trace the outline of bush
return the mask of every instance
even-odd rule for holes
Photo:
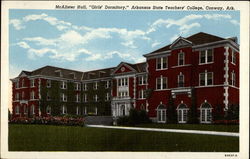
[[[130,109],[129,114],[129,116],[127,116],[119,117],[117,120],[117,125],[133,126],[137,124],[148,123],[152,122],[151,121],[148,116],[146,111],[145,110],[141,110],[139,111],[135,109]]]
[[[61,125],[78,126],[84,126],[84,121],[85,119],[81,117],[67,117],[66,115],[64,116],[60,116],[38,117],[31,118],[25,117],[15,117],[10,120],[10,123],[17,124],[37,124],[54,125]]]

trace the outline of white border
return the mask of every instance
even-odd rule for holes
[[[234,158],[247,159],[249,154],[249,102],[249,29],[249,1],[223,1],[225,2],[217,1],[216,2],[210,1],[161,1],[126,1],[128,2],[120,1],[116,2],[106,1],[97,2],[99,1],[70,1],[72,2],[64,1],[34,1],[30,2],[26,1],[3,1],[2,6],[1,19],[2,21],[1,34],[2,32],[1,41],[1,96],[1,158],[56,158],[72,158],[76,159],[81,158],[99,158],[103,159],[108,158],[108,159],[125,158],[123,159],[132,158],[141,158],[145,159],[160,158],[172,158],[176,159],[191,158],[201,159],[205,158],[208,159],[221,158],[219,159],[228,158]],[[207,6],[205,5],[214,6],[234,6],[235,10],[240,10],[241,19],[240,30],[240,39],[241,43],[240,48],[240,81],[241,85],[240,94],[240,106],[241,104],[240,113],[240,153],[220,153],[208,152],[204,153],[192,152],[8,152],[8,124],[6,124],[8,119],[8,95],[4,92],[8,92],[9,72],[9,56],[8,51],[9,45],[8,28],[9,14],[8,9],[12,8],[13,9],[55,9],[55,4],[69,4],[73,5],[82,4],[91,4],[108,5],[144,5],[151,6],[155,5],[170,6],[181,5],[179,6],[187,5],[191,6],[194,5]],[[237,157],[225,157],[225,154],[237,154]]]

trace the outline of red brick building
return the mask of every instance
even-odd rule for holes
[[[139,110],[143,109],[147,111],[149,116],[153,121],[161,123],[166,123],[168,118],[167,113],[170,99],[173,100],[179,123],[186,123],[191,106],[195,105],[197,117],[201,123],[210,123],[213,119],[213,114],[217,113],[224,115],[231,104],[239,104],[239,46],[236,38],[232,38],[226,39],[201,32],[186,38],[180,37],[171,44],[150,53],[144,55],[146,62],[136,64],[132,64],[121,62],[117,67],[91,71],[87,72],[82,72],[49,66],[44,67],[31,72],[23,71],[17,78],[12,79],[13,85],[13,112],[14,116],[36,115],[56,115],[60,114],[95,115],[112,115],[115,119],[121,116],[128,115],[131,107]]]

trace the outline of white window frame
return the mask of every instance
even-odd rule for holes
[[[30,111],[32,115],[35,115],[35,106],[32,104],[30,108],[32,110]]]
[[[60,88],[63,89],[67,89],[67,82],[65,81],[61,81]]]
[[[166,123],[167,118],[167,114],[166,109],[157,109],[157,122],[160,123]]]
[[[22,80],[22,88],[26,87],[25,86],[25,82],[23,78]]]
[[[66,95],[63,93],[61,93],[61,101],[66,102],[67,102],[67,95]]]
[[[145,99],[145,91],[146,90],[143,89],[139,90],[138,94],[139,92],[139,97],[138,95],[139,99]]]
[[[33,91],[31,91],[30,95],[30,99],[33,100],[35,99],[35,92]]]
[[[21,97],[23,101],[25,98],[25,93],[26,92],[22,91],[22,96]]]
[[[236,54],[234,50],[232,50],[232,58],[231,61],[232,59],[231,63],[233,64],[236,64]]]
[[[105,87],[106,89],[111,87],[111,81],[109,80],[107,80],[105,84]]]
[[[47,92],[47,99],[46,97],[47,101],[49,101],[51,100],[50,94],[51,93]]]
[[[31,83],[31,87],[35,87],[35,79],[31,79],[30,81]]]
[[[98,82],[95,82],[93,88],[95,90],[99,89],[98,88]]]
[[[83,110],[84,111],[83,113],[85,116],[88,112],[87,111],[87,107],[85,106]]]
[[[83,89],[84,91],[88,90],[87,83],[83,83]]]
[[[138,77],[139,83],[138,81],[139,85],[146,85],[147,83],[147,76],[145,75],[140,76]]]
[[[183,75],[181,71],[179,75],[178,74],[178,87],[184,87],[185,83],[185,78],[184,73]],[[183,76],[183,81],[181,81],[180,80],[180,76]],[[182,82],[183,84],[183,86],[180,86],[179,84]]]
[[[28,106],[26,105],[24,105],[23,109],[24,107],[24,109],[23,113],[26,114],[28,114]]]
[[[211,104],[207,103],[210,105],[210,108],[202,108],[202,105],[205,103],[202,103],[200,107],[200,123],[212,123],[212,108]],[[203,112],[204,114],[204,121],[203,118]],[[210,119],[210,120],[207,119],[211,118]]]
[[[182,103],[180,104],[179,105],[177,108],[177,117],[178,123],[187,123],[188,119],[188,111],[189,109],[185,103],[186,107],[187,108],[180,108],[178,107],[182,104],[184,103]],[[184,113],[186,113],[186,118],[184,118]],[[182,118],[181,119],[181,120],[178,119]]]
[[[78,82],[76,82],[75,85],[75,90],[81,90],[81,84]]]
[[[20,94],[17,92],[15,96],[15,100],[17,101],[20,100]]]
[[[87,93],[83,94],[83,102],[88,102],[87,94],[85,94]]]
[[[46,108],[46,114],[51,114],[51,106],[48,105]]]
[[[232,86],[236,86],[236,75],[234,71],[232,71],[231,74],[231,84]]]
[[[76,95],[76,102],[80,102],[80,94],[78,92]]]
[[[185,53],[183,52],[179,52],[178,55],[178,66],[182,66],[185,65]],[[183,59],[183,64],[180,64],[180,59],[181,61],[180,56],[181,55],[183,54],[183,58],[182,61]]]
[[[64,104],[62,107],[62,114],[67,114],[67,108]]]
[[[109,101],[110,99],[110,93],[108,93],[110,92],[106,93],[106,99],[104,100]]]
[[[51,80],[47,80],[46,83],[46,87],[49,88],[51,87]]]
[[[156,78],[156,86],[156,90],[165,90],[168,88],[168,81],[167,77],[163,77],[162,74],[160,77]],[[162,80],[161,81],[160,86],[161,84],[161,88],[160,89],[157,87],[158,85],[158,79]],[[166,80],[166,88],[163,88],[163,84],[165,78]]]
[[[156,70],[164,70],[168,68],[168,57],[166,56],[164,57],[163,57],[156,58]],[[158,68],[158,59],[160,59],[160,68]],[[164,68],[164,58],[166,59],[166,65]]]
[[[199,64],[205,64],[209,64],[214,62],[214,53],[213,49],[205,49],[207,50],[201,50],[199,53]],[[208,62],[208,50],[211,50],[212,52],[212,61]],[[203,63],[201,61],[201,53],[204,51],[205,51],[205,62]]]
[[[15,114],[20,114],[20,106],[18,104],[15,108]]]
[[[209,72],[205,71],[206,72],[199,73],[199,86],[213,86],[214,83],[214,79],[213,72]],[[212,73],[212,84],[210,85],[208,85],[208,73]],[[205,74],[205,85],[201,85],[201,74]]]
[[[79,106],[77,106],[76,109],[76,115],[80,115]]]
[[[97,94],[95,94],[94,97],[94,101],[97,102],[98,102],[99,99]]]

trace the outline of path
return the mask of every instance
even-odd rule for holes
[[[112,126],[96,125],[86,125],[87,127],[102,128],[118,129],[135,130],[150,131],[165,132],[182,133],[198,134],[211,135],[228,136],[239,137],[239,133],[227,132],[210,131],[194,130],[190,130],[174,129],[165,129],[153,128],[149,128],[133,127],[128,127],[116,126]]]

